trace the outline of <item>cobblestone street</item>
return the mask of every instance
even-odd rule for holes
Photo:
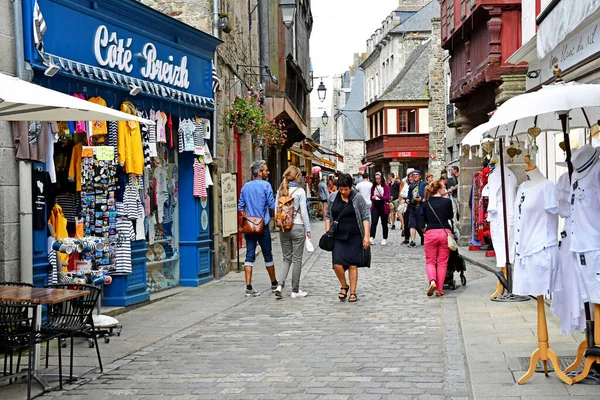
[[[597,398],[597,387],[584,385],[565,386],[552,373],[548,379],[537,373],[528,384],[521,386],[514,383],[524,373],[518,357],[527,358],[536,347],[535,301],[513,304],[489,302],[489,293],[495,286],[495,278],[482,268],[469,265],[467,273],[468,285],[454,291],[447,289],[443,298],[426,297],[423,248],[374,245],[373,250],[373,268],[359,271],[358,302],[353,304],[336,300],[339,286],[330,266],[330,254],[318,250],[305,258],[301,288],[310,294],[305,299],[290,299],[288,282],[284,298],[277,301],[269,289],[257,298],[243,298],[243,274],[232,273],[223,279],[119,315],[124,327],[122,336],[113,338],[110,345],[100,344],[105,364],[103,375],[95,369],[95,353],[81,342],[76,344],[77,360],[88,367],[75,369],[83,377],[78,382],[44,396],[71,399],[293,399],[558,399],[570,396],[579,399]],[[557,320],[549,315],[550,344],[560,356],[573,355],[578,343],[572,336],[558,336]],[[257,261],[254,284],[259,291],[269,288],[265,269]],[[274,237],[275,263],[282,262],[278,241]],[[400,232],[391,230],[389,243],[400,243]]]
[[[409,398],[415,396],[426,398],[469,397],[456,304],[456,294],[449,290],[446,298],[427,298],[424,293],[423,254],[422,247],[412,249],[375,246],[373,250],[374,268],[360,270],[358,295],[360,300],[354,304],[341,302],[336,298],[339,287],[330,266],[330,253],[320,252],[310,259],[303,272],[302,288],[310,294],[307,298],[291,300],[288,292],[282,301],[276,301],[270,290],[259,297],[246,300],[228,311],[141,351],[114,365],[112,371],[68,393],[74,395],[102,394],[107,398],[122,395],[132,395],[136,398],[180,396],[184,398],[281,399],[344,398]],[[262,268],[255,268],[259,278],[266,274]]]

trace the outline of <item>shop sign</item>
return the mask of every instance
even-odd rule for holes
[[[104,25],[100,25],[95,32],[94,43],[94,52],[95,58],[98,64],[103,67],[115,68],[120,72],[128,74],[132,72],[134,67],[132,61],[135,48],[131,48],[133,41],[132,37],[124,38],[120,38],[117,32],[110,32],[108,28]],[[170,54],[167,62],[158,58],[158,52],[156,46],[151,42],[146,42],[140,52],[140,57],[143,61],[140,73],[144,78],[183,89],[188,89],[190,84],[189,79],[189,73],[187,67],[187,55],[180,58],[179,65],[173,65],[174,57]]]
[[[559,68],[564,71],[600,51],[600,20],[596,19],[591,23],[583,28],[572,33],[571,37],[563,41],[544,57],[540,63],[541,82],[545,82],[553,77],[554,67],[554,63],[558,63]]]
[[[238,222],[237,199],[237,175],[229,173],[221,174],[221,190],[222,212],[222,226],[223,238],[238,233]]]
[[[403,151],[405,152],[392,152],[392,157],[397,158],[414,158],[418,157],[417,152],[410,152]]]
[[[122,79],[119,75],[147,83],[160,85],[192,95],[213,99],[212,84],[212,54],[217,43],[215,39],[199,32],[195,35],[178,22],[161,18],[144,21],[145,15],[141,14],[138,5],[126,1],[117,7],[110,0],[100,0],[92,2],[80,0],[37,0],[47,28],[43,38],[45,58],[52,56],[56,57],[55,62],[60,61],[63,69],[63,60],[69,63],[67,70],[73,69],[84,79],[107,75],[113,74],[120,84]],[[39,68],[46,68],[40,56],[33,46],[33,39],[30,34],[33,30],[33,14],[24,8],[26,41],[32,45],[28,50],[27,59]],[[136,11],[139,15],[128,15],[132,11]]]

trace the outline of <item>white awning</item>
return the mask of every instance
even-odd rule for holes
[[[0,73],[0,120],[13,121],[125,121],[133,120],[154,126],[155,122],[93,103],[10,76]]]
[[[538,58],[542,59],[554,49],[572,32],[589,18],[595,18],[594,14],[600,9],[600,0],[563,0],[557,4],[539,26],[537,38],[537,48]]]

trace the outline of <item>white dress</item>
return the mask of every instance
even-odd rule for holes
[[[504,213],[502,199],[502,185],[501,168],[497,166],[489,176],[486,188],[489,197],[488,206],[488,220],[490,224],[491,237],[496,257],[497,268],[504,267],[507,261],[506,256],[504,225]],[[505,187],[507,218],[508,237],[509,249],[513,239],[514,231],[514,206],[515,194],[517,186],[517,179],[510,169],[505,168]],[[509,254],[509,260],[514,260],[514,253]]]
[[[571,223],[569,218],[570,212],[570,185],[567,172],[559,178],[556,188],[557,190],[557,197],[560,216],[565,218],[564,230],[561,234],[560,253],[560,263],[561,265],[559,278],[562,284],[562,290],[552,293],[552,298],[551,309],[554,315],[560,318],[560,325],[561,333],[571,334],[573,330],[584,331],[586,327],[586,320],[584,310],[584,303],[586,300],[582,299],[581,282],[581,278],[577,254],[570,251],[571,231]]]
[[[526,182],[520,185],[515,202],[514,215],[514,240],[513,247],[515,256],[514,271],[513,293],[520,295],[540,296],[560,289],[560,281],[556,278],[559,272],[558,233],[558,208],[555,185],[551,182],[545,179],[544,181],[532,187],[527,187],[532,182]]]
[[[577,254],[579,268],[582,278],[582,285],[583,297],[596,304],[600,304],[600,222],[600,167],[600,162],[596,162],[585,177],[573,183],[570,187],[570,227],[571,238],[570,249]]]

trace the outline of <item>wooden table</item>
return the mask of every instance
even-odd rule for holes
[[[40,306],[46,304],[55,304],[81,297],[88,295],[91,292],[84,290],[71,290],[47,288],[39,288],[8,286],[0,286],[0,302],[21,303],[29,303],[37,305],[34,310],[34,318],[36,325],[36,329],[39,330],[41,326],[41,317]],[[41,345],[37,344],[35,347],[33,377],[44,387],[45,391],[51,390],[51,386],[42,375],[40,369],[40,351]]]

